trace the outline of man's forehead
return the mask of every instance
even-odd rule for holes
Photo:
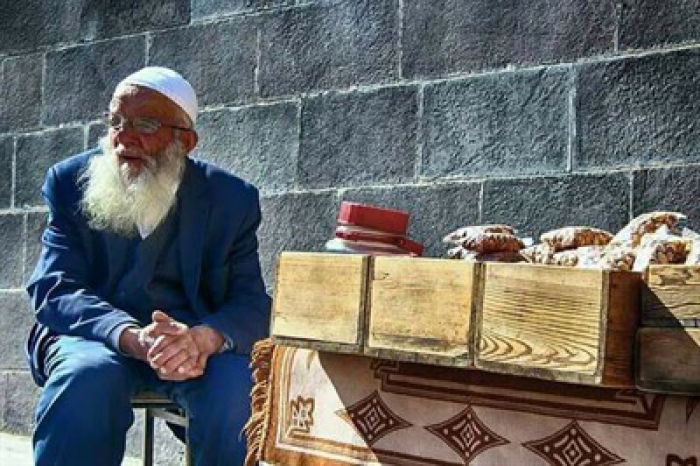
[[[116,88],[112,96],[111,103],[128,100],[134,100],[175,105],[172,101],[165,96],[149,88],[131,84],[122,84]]]
[[[113,110],[119,106],[128,105],[136,109],[143,108],[141,109],[157,110],[164,112],[171,113],[175,115],[182,113],[182,111],[177,104],[162,94],[154,90],[141,86],[130,84],[124,84],[117,87],[110,102],[110,109]]]

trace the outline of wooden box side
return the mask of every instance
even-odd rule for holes
[[[567,382],[597,384],[602,381],[600,344],[604,334],[602,311],[605,304],[605,273],[600,270],[521,264],[485,263],[482,303],[478,315],[476,366],[486,370]]]
[[[653,265],[648,268],[645,279],[646,283],[642,290],[642,325],[647,326],[671,326],[684,325],[693,327],[700,325],[700,266],[670,265]]]
[[[456,366],[468,366],[472,364],[474,289],[477,283],[477,264],[464,261],[389,257],[376,257],[373,262],[369,291],[370,305],[365,353],[373,356],[425,363]]]
[[[608,386],[627,387],[634,387],[634,368],[635,338],[640,319],[640,291],[642,283],[642,274],[634,272],[605,272],[603,281],[605,301],[602,314],[605,338],[601,341],[599,359],[601,365],[600,370],[602,374],[601,384]]]
[[[638,352],[637,361],[637,386],[642,390],[693,395],[700,395],[700,328],[650,328],[640,328],[637,337]]]
[[[366,290],[370,258],[364,255],[284,252],[279,257],[274,296],[271,332],[274,340],[279,343],[325,350],[361,353],[365,311]]]

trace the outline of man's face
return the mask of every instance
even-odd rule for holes
[[[128,166],[128,178],[133,179],[138,177],[144,169],[153,169],[158,166],[158,157],[162,155],[167,147],[178,137],[178,130],[162,125],[154,134],[144,134],[136,129],[131,124],[134,118],[148,118],[159,122],[163,125],[171,125],[189,127],[188,121],[179,107],[160,93],[143,87],[129,85],[119,87],[113,96],[110,106],[110,113],[120,115],[128,120],[121,128],[109,128],[108,138],[111,145],[121,167]]]

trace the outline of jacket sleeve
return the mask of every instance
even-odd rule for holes
[[[202,324],[207,325],[221,332],[232,342],[234,351],[238,353],[249,354],[255,342],[268,336],[269,332],[271,299],[266,292],[259,262],[257,232],[261,219],[258,190],[252,189],[253,194],[247,214],[244,218],[238,233],[227,254],[228,276],[227,287],[223,304],[217,307],[213,313],[202,319]]]
[[[84,222],[76,208],[75,203],[67,202],[61,197],[66,191],[53,167],[48,173],[41,192],[49,209],[49,218],[47,227],[42,236],[42,250],[39,260],[27,286],[37,321],[58,334],[78,336],[88,339],[101,341],[111,347],[115,347],[109,336],[111,331],[117,327],[129,323],[138,324],[136,320],[124,311],[114,307],[99,296],[89,286],[91,269],[82,240],[81,228],[86,228]]]

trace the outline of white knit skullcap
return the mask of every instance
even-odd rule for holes
[[[164,95],[179,106],[189,117],[194,126],[196,120],[198,107],[196,94],[191,84],[178,73],[168,68],[152,66],[154,67],[146,67],[128,76],[117,85],[117,90],[120,86],[127,85],[136,85],[148,88],[156,91]]]

